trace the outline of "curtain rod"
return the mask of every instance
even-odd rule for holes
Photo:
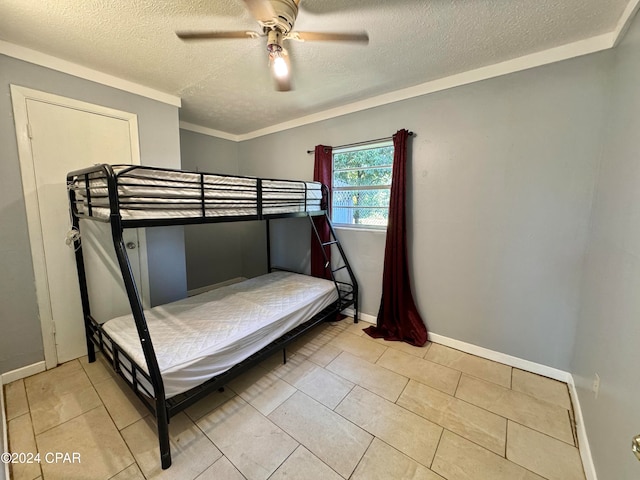
[[[375,143],[379,142],[392,140],[394,138],[391,136],[382,138],[359,142],[348,144],[332,147],[334,149],[338,149],[354,147],[364,145]],[[307,150],[307,154],[315,153],[315,150]],[[410,131],[409,130],[408,135],[411,136],[415,136],[414,132]]]

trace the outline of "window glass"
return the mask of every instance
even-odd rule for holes
[[[386,227],[388,222],[388,212],[392,174],[393,153],[394,149],[392,141],[366,145],[333,151],[332,221],[336,224],[355,226],[378,227]]]

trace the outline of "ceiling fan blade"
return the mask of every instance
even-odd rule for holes
[[[341,33],[337,32],[333,33],[325,32],[300,32],[296,31],[289,34],[287,38],[300,41],[336,41],[357,42],[366,44],[370,41],[367,32],[351,33]]]
[[[243,0],[247,8],[253,17],[259,22],[265,23],[270,22],[277,17],[276,13],[273,8],[269,0]]]
[[[284,64],[279,65],[275,62],[279,61],[275,58],[270,59],[270,68],[272,76],[273,77],[276,90],[285,92],[292,90],[291,83],[291,65],[289,56],[287,51],[284,49],[278,54]]]
[[[219,39],[257,38],[261,35],[259,33],[251,31],[197,31],[193,32],[176,32],[176,35],[183,40],[196,40]]]

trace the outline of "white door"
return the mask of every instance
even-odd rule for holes
[[[30,148],[30,168],[26,168],[22,158],[21,163],[28,217],[44,343],[52,334],[55,344],[55,363],[51,358],[51,351],[46,357],[47,368],[86,355],[86,342],[74,253],[64,240],[71,226],[66,185],[66,173],[98,163],[139,163],[137,136],[133,139],[130,119],[94,112],[102,108],[83,104],[70,106],[47,100],[24,97],[24,104]],[[109,224],[81,220],[82,242],[92,315],[100,321],[131,312],[113,247]],[[127,250],[137,283],[141,285],[138,231],[126,229],[124,240],[134,248]],[[38,268],[44,273],[44,278],[39,278]],[[34,177],[25,183],[25,175]]]

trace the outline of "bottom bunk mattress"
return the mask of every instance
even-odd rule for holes
[[[305,275],[286,272],[274,272],[165,305],[155,307],[145,312],[148,327],[164,383],[165,397],[169,398],[201,384],[210,378],[224,372],[324,309],[339,298],[334,282]],[[138,334],[132,315],[127,315],[104,322],[102,328],[134,361],[148,373]]]

